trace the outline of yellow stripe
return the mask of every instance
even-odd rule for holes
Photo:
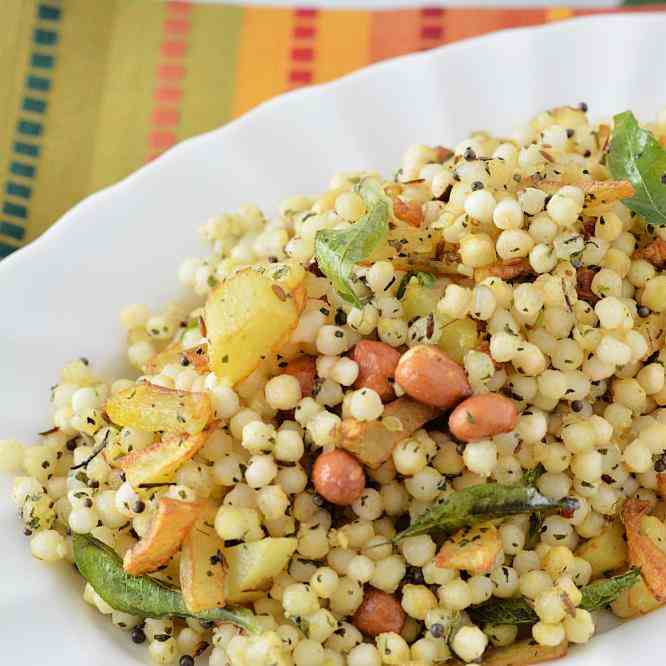
[[[564,7],[553,7],[546,9],[545,17],[548,22],[556,21],[565,19],[569,18],[573,16],[573,11],[571,8],[562,6]]]
[[[9,164],[14,158],[12,151],[14,140],[16,122],[21,101],[29,54],[32,47],[31,37],[35,13],[35,5],[19,0],[3,0],[1,13],[4,39],[0,53],[0,126],[0,188],[9,179],[19,184],[30,185],[30,181],[13,175],[8,174]],[[18,247],[22,242],[0,233],[0,243]],[[0,197],[4,197],[4,191],[0,190]]]
[[[370,11],[324,11],[319,14],[315,51],[314,82],[325,82],[350,72],[366,65],[369,61],[370,41]],[[340,39],[343,34],[345,39]]]
[[[43,232],[66,211],[89,193],[89,174],[93,157],[97,128],[97,117],[106,70],[106,55],[110,36],[109,26],[112,22],[116,3],[108,0],[92,3],[87,0],[68,0],[64,4],[59,29],[59,43],[55,53],[56,62],[51,90],[48,96],[48,109],[45,119],[45,132],[30,211],[27,240],[31,240]]]
[[[89,176],[89,189],[94,190],[112,183],[127,175],[143,163],[148,152],[147,139],[151,124],[150,120],[156,68],[159,58],[159,46],[162,40],[165,9],[163,4],[143,1],[133,2],[118,0],[112,24],[106,27],[110,32],[105,79],[98,84],[104,88],[99,109],[95,148]],[[103,5],[109,1],[91,3],[87,0],[89,5]]]
[[[236,117],[263,101],[284,91],[286,87],[288,53],[291,40],[292,18],[293,10],[285,9],[246,7],[241,34],[236,75],[236,87],[233,105],[233,116]]]

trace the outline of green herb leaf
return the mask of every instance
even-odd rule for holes
[[[523,473],[521,483],[526,486],[534,486],[539,478],[546,470],[540,462],[538,465],[531,469],[526,471]]]
[[[390,202],[375,182],[366,179],[355,188],[365,201],[368,212],[348,229],[338,230],[319,230],[315,237],[315,257],[320,270],[329,278],[342,298],[360,308],[362,304],[355,291],[352,282],[352,271],[355,264],[369,257],[374,250],[388,233],[388,223],[390,215]]]
[[[195,614],[188,611],[180,590],[168,586],[148,576],[133,576],[124,571],[120,557],[104,543],[88,535],[73,534],[74,561],[80,573],[103,600],[116,610],[142,617],[158,618],[167,617],[192,618],[204,621],[218,620],[232,623],[251,633],[260,633],[261,627],[256,623],[254,615],[245,608],[217,608]]]
[[[622,591],[631,587],[638,582],[640,575],[640,569],[633,568],[622,574],[606,579],[600,579],[582,588],[581,587],[582,597],[580,607],[589,611],[595,610],[603,607],[609,604],[617,598]]]
[[[629,180],[635,189],[634,197],[622,200],[630,209],[639,214],[649,223],[660,226],[666,224],[666,183],[663,179],[666,173],[666,150],[661,146],[652,133],[640,127],[632,112],[627,111],[614,117],[614,129],[607,162],[613,178]]]
[[[494,625],[499,624],[533,624],[539,621],[538,616],[524,598],[499,600],[495,599],[475,607],[471,607],[466,610],[474,622],[478,624]],[[640,579],[640,569],[634,568],[620,575],[605,579],[601,579],[581,588],[582,600],[578,607],[588,611],[594,611],[606,606],[616,599],[622,591],[633,586]]]
[[[513,486],[506,486],[498,484],[481,484],[468,487],[443,498],[415,521],[412,525],[395,536],[392,542],[398,542],[407,537],[435,531],[441,531],[451,533],[463,527],[470,526],[492,519],[515,514],[554,510],[575,511],[579,502],[571,498],[552,500],[539,493],[536,488],[519,485]]]

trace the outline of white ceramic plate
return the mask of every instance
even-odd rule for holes
[[[116,315],[123,305],[136,301],[158,306],[179,290],[175,272],[182,256],[200,253],[195,227],[212,214],[252,200],[271,212],[283,195],[322,191],[334,170],[377,167],[391,173],[406,146],[413,142],[453,144],[471,130],[486,128],[503,133],[542,109],[585,100],[596,117],[630,108],[647,119],[666,103],[665,15],[647,14],[575,20],[534,29],[512,30],[376,65],[333,83],[282,96],[218,131],[187,141],[121,183],[95,195],[78,205],[36,242],[0,263],[0,436],[16,436],[30,442],[47,423],[48,390],[65,360],[86,355],[101,372],[122,371],[122,336]],[[0,571],[0,655],[10,664],[60,666],[116,666],[148,660],[146,653],[130,645],[129,639],[80,600],[81,584],[67,566],[49,567],[33,561],[8,497],[0,500],[0,538],[3,544]],[[666,618],[663,610],[623,626],[568,657],[569,665],[658,664],[666,655],[666,636],[658,627]],[[0,490],[8,491],[9,483],[3,479]]]

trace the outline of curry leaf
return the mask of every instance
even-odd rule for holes
[[[659,143],[651,132],[640,127],[632,112],[628,111],[614,116],[614,129],[608,157],[608,166],[614,179],[626,179],[634,186],[635,192],[632,197],[624,200],[625,205],[640,215],[649,223],[660,226],[666,224],[666,151]]]
[[[369,257],[374,250],[388,233],[388,223],[390,215],[390,202],[375,182],[367,179],[358,184],[356,189],[365,201],[367,212],[360,220],[346,229],[318,231],[315,237],[315,257],[320,270],[328,277],[342,298],[360,308],[362,304],[355,291],[352,282],[352,272],[355,264]]]
[[[560,510],[571,513],[579,506],[574,498],[566,498],[555,500],[545,497],[535,488],[521,485],[507,486],[496,484],[481,484],[468,487],[445,497],[419,517],[414,523],[393,538],[394,543],[408,537],[436,531],[451,533],[463,527],[471,526],[485,521],[506,516],[537,511]]]
[[[158,618],[167,617],[192,618],[204,621],[217,621],[230,622],[251,633],[259,633],[261,629],[253,614],[245,608],[215,608],[199,613],[189,613],[180,590],[168,586],[148,576],[133,576],[124,571],[120,557],[104,543],[88,535],[74,534],[73,539],[74,560],[78,570],[99,596],[115,610],[142,617]]]
[[[468,608],[467,611],[475,623],[492,625],[501,624],[534,624],[540,619],[525,598],[516,599],[494,599],[478,606]],[[589,611],[593,611],[605,607],[617,598],[622,591],[633,586],[640,579],[640,569],[634,568],[622,574],[606,579],[601,579],[581,588],[582,598],[579,608]]]

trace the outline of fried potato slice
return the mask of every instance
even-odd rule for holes
[[[158,508],[147,532],[132,548],[125,553],[123,564],[125,571],[133,575],[140,575],[154,571],[166,563],[176,553],[194,525],[200,514],[204,504],[200,502],[186,502],[169,498],[160,498]]]
[[[526,666],[556,659],[566,656],[568,649],[568,644],[566,640],[554,647],[538,645],[532,640],[524,640],[505,647],[493,648],[484,654],[482,662],[484,666]]]
[[[226,581],[227,587],[227,601],[237,603],[244,598],[244,593],[256,590],[264,586],[285,569],[297,546],[297,539],[284,537],[274,538],[268,537],[255,542],[244,543],[224,549],[223,553],[227,567],[228,573]]]
[[[186,367],[191,367],[200,374],[205,374],[209,371],[207,353],[207,344],[203,343],[184,350],[180,342],[176,341],[171,343],[162,351],[154,355],[148,362],[144,368],[144,372],[148,374],[159,374],[167,365],[176,365]]]
[[[142,450],[132,452],[118,461],[117,465],[125,472],[126,479],[136,491],[146,484],[169,482],[178,468],[186,461],[192,458],[207,440],[208,430],[194,435],[168,433],[163,436],[162,440],[153,444]]]
[[[213,412],[208,394],[174,390],[143,382],[113,394],[106,402],[106,411],[113,422],[119,425],[132,427],[145,431],[195,434],[201,432],[210,420]]]
[[[195,613],[225,606],[225,588],[226,572],[223,551],[224,543],[215,530],[214,523],[218,507],[215,503],[208,501],[204,505],[198,519],[183,543],[180,560],[180,580],[181,588],[186,605],[190,612]]]
[[[377,468],[391,456],[396,445],[439,414],[440,410],[434,407],[418,402],[407,397],[402,397],[386,405],[381,420],[373,421],[360,421],[350,418],[344,420],[339,429],[339,438],[340,446],[354,454],[362,462],[372,468]]]
[[[551,195],[565,185],[572,185],[578,187],[583,191],[585,198],[583,213],[589,215],[599,214],[610,208],[616,201],[634,196],[635,190],[633,186],[628,180],[609,180],[559,179],[541,179],[531,176],[523,179],[522,183],[528,187],[535,187]]]
[[[498,530],[493,523],[488,522],[460,530],[445,542],[435,560],[437,567],[468,571],[472,575],[483,574],[488,572],[494,568],[497,557],[502,550],[502,545]]]
[[[607,528],[599,535],[590,539],[581,545],[576,551],[576,555],[587,561],[592,566],[592,574],[594,578],[601,576],[606,572],[618,569],[627,563],[628,552],[626,543],[624,539],[624,531],[621,521],[616,521]]]
[[[305,304],[306,292],[302,284],[305,278],[305,269],[297,261],[245,268],[229,276],[208,297],[204,314],[209,342],[208,353],[210,366],[217,376],[225,379],[233,385],[251,374],[263,359],[286,343],[297,322]]]
[[[658,602],[666,602],[666,552],[650,537],[655,535],[654,517],[650,520],[644,520],[650,508],[650,503],[634,499],[630,499],[625,503],[621,513],[626,532],[629,557],[630,564],[640,567],[642,576],[647,586]]]

